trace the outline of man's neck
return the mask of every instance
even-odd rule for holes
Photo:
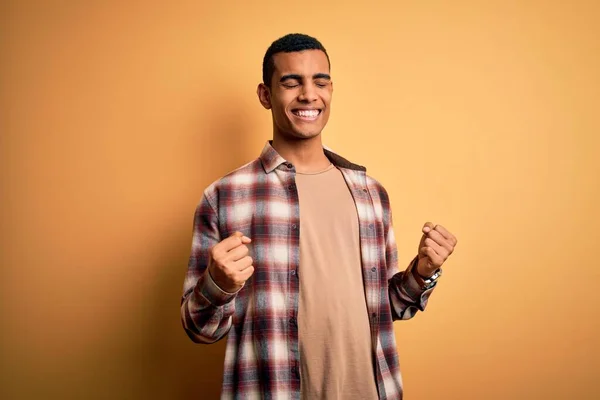
[[[311,173],[320,171],[326,168],[330,165],[329,159],[325,156],[320,135],[314,137],[309,139],[293,140],[287,140],[278,135],[274,135],[272,146],[282,157],[293,164],[297,172],[304,173]]]

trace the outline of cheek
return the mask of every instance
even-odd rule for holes
[[[289,101],[285,98],[278,98],[273,104],[274,108],[278,110],[279,113],[284,114],[289,103]]]
[[[325,102],[326,108],[325,106],[324,112],[324,116],[329,117],[331,110],[331,106],[330,102]]]
[[[274,101],[273,103],[272,101],[272,109],[274,113],[275,114],[279,115],[285,113],[285,106],[283,105],[278,101]]]
[[[328,93],[324,93],[321,97],[323,102],[326,106],[329,106],[331,103],[332,97],[332,93],[330,92],[326,92]]]
[[[272,109],[273,113],[273,117],[277,124],[281,126],[289,124],[289,117],[287,116],[286,109],[285,105],[284,105],[280,103],[276,103],[278,104],[274,104]]]

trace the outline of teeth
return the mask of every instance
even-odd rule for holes
[[[319,112],[318,110],[300,110],[296,111],[296,113],[298,116],[311,118],[318,116]]]

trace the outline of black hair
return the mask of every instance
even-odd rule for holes
[[[271,80],[275,69],[273,55],[279,53],[284,52],[288,53],[293,52],[297,52],[307,50],[320,50],[324,52],[328,61],[329,67],[332,67],[325,47],[315,38],[304,34],[294,33],[292,34],[288,34],[274,41],[267,50],[264,57],[262,70],[263,76],[263,83],[270,88],[271,84]]]

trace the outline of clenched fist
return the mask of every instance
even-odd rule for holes
[[[250,243],[251,239],[245,236],[240,232],[236,232],[210,249],[208,269],[213,281],[225,292],[233,293],[242,288],[244,284],[252,275],[254,270],[252,257],[248,256],[249,248],[245,245]]]
[[[442,225],[434,225],[430,222],[426,222],[422,229],[423,234],[419,246],[419,251],[417,269],[418,274],[423,277],[430,277],[438,270],[454,250],[458,240],[447,230]]]

